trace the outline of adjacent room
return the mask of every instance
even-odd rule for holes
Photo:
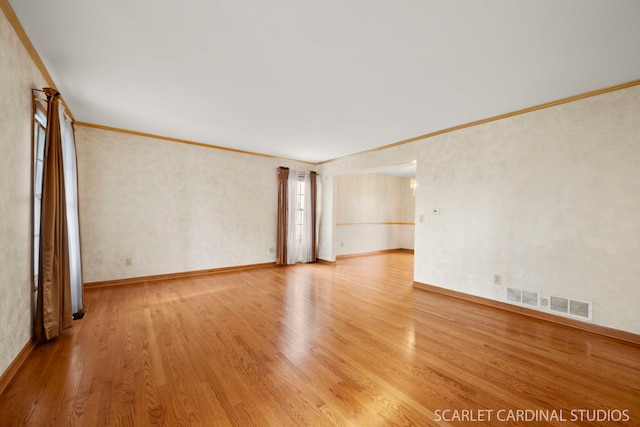
[[[527,425],[640,425],[640,185],[640,3],[634,0],[450,1],[209,2],[0,0],[0,425],[232,425],[236,426]]]

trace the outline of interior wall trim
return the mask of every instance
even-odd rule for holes
[[[4,13],[24,47],[50,87],[56,88],[52,78],[38,53],[26,33],[23,27],[19,21],[13,9],[7,0],[0,0],[0,7]]]
[[[351,222],[347,223],[336,223],[336,226],[343,226],[362,225],[415,225],[415,223],[413,222]]]
[[[467,128],[472,127],[499,120],[560,105],[624,89],[640,85],[640,79],[605,88],[594,90],[553,101],[499,115],[467,123],[418,136],[393,143],[368,150],[324,161],[316,163],[319,165],[379,151],[425,139]]]
[[[181,139],[116,128],[83,122],[76,122],[70,109],[61,95],[61,99],[70,118],[74,121],[75,125],[132,134],[133,135],[150,137],[163,140],[252,155],[294,161],[314,165],[320,165],[360,155],[379,151],[462,129],[479,125],[490,122],[571,102],[635,86],[640,85],[640,79],[601,89],[591,91],[530,107],[452,127],[418,136],[360,152],[319,162],[310,162],[301,160],[285,158],[276,156],[212,145]],[[8,0],[0,0],[0,7],[27,51],[47,82],[53,88],[57,87],[38,53],[24,30]]]
[[[373,251],[361,253],[336,255],[336,260],[340,259],[358,257],[376,255],[392,253],[403,253],[414,254],[414,249],[398,248],[396,249],[390,249]]]
[[[85,127],[138,136],[157,139],[172,142],[225,151],[249,155],[269,158],[281,160],[285,160],[312,165],[316,165],[316,163],[300,160],[287,158],[266,154],[214,145],[177,138],[159,135],[136,131],[90,123],[82,122],[75,122],[74,125]]]
[[[107,287],[126,285],[165,280],[177,279],[210,274],[216,274],[234,272],[260,268],[275,267],[277,263],[273,262],[268,263],[254,264],[219,268],[199,270],[184,272],[145,276],[111,280],[84,283],[83,286],[85,290]]]
[[[448,289],[415,281],[414,280],[413,287],[418,290],[440,294],[470,302],[524,315],[530,317],[597,334],[624,341],[634,345],[640,347],[640,335],[629,332],[572,319],[540,311],[518,306],[504,302],[490,299]]]
[[[219,146],[212,145],[181,139],[116,128],[83,122],[76,122],[70,109],[62,97],[62,101],[70,117],[77,125],[155,138],[174,142],[211,148],[258,156],[288,160],[314,165],[319,165],[368,153],[379,151],[462,129],[494,121],[563,104],[635,86],[640,85],[640,79],[601,89],[591,91],[530,107],[452,127],[418,136],[382,146],[373,149],[319,162],[310,162],[301,160],[284,158],[276,156]],[[53,88],[57,88],[41,58],[24,30],[8,0],[0,0],[0,7],[27,51],[47,82]]]
[[[8,0],[0,0],[0,6],[7,19],[37,68],[40,72],[50,88],[57,89],[56,85],[43,62],[40,56],[33,45],[16,15]],[[63,104],[68,115],[71,120],[75,121],[72,112],[64,100],[64,96],[60,95],[60,99]],[[32,88],[36,90],[41,88]]]
[[[23,364],[36,346],[36,342],[31,338],[24,346],[18,354],[0,377],[0,395],[1,395],[15,376],[18,371]]]

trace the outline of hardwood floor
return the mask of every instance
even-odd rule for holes
[[[87,426],[148,425],[322,426],[327,425],[379,426],[396,425],[640,425],[640,348],[623,342],[412,288],[413,257],[405,252],[342,259],[336,264],[268,268],[91,290],[85,293],[86,316],[61,338],[36,348],[0,398],[0,426],[83,425]]]

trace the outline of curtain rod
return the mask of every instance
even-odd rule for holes
[[[32,88],[32,95],[34,91],[37,92],[44,93],[48,101],[51,96],[55,97],[62,96],[58,90],[51,88],[46,88],[42,89]],[[59,105],[62,108],[65,118],[73,123],[75,121],[71,117],[70,112],[63,100]],[[44,99],[39,99],[39,101],[44,101]]]
[[[320,174],[314,171],[299,171],[302,172],[315,172],[317,176],[320,176]],[[276,169],[276,173],[278,174],[280,173],[280,169],[281,167],[279,167],[277,168]],[[287,169],[291,169],[287,167],[282,167],[283,168]]]
[[[51,88],[47,88],[41,89],[32,88],[32,94],[34,90],[35,91],[45,93],[45,94],[47,97],[54,96],[59,96],[61,95],[59,91],[55,89]]]

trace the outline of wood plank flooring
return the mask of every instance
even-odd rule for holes
[[[35,349],[0,398],[0,426],[78,426],[263,426],[522,425],[640,425],[640,348],[616,340],[412,288],[413,256],[404,252],[342,259],[335,265],[303,265],[261,269],[91,290],[85,293],[86,316],[61,338]]]

